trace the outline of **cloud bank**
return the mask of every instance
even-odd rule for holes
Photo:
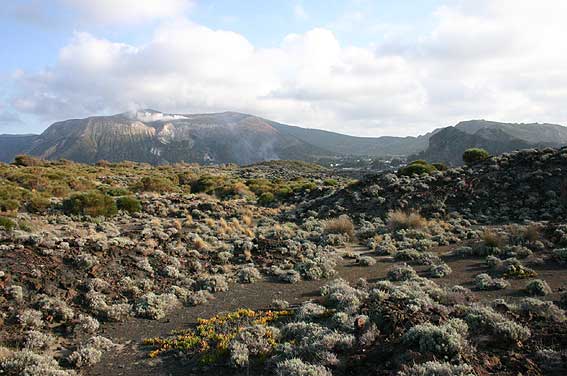
[[[455,2],[437,9],[432,30],[421,36],[386,38],[378,44],[364,48],[341,44],[331,30],[319,28],[300,34],[288,35],[274,48],[258,48],[240,34],[223,30],[215,30],[181,19],[161,24],[144,44],[132,45],[103,39],[89,33],[77,32],[68,45],[61,49],[57,63],[41,72],[19,72],[13,79],[18,91],[10,100],[11,106],[20,113],[33,114],[47,122],[64,118],[151,108],[173,113],[208,112],[231,110],[252,113],[279,121],[361,135],[412,135],[467,119],[478,118],[507,121],[541,121],[567,123],[567,55],[562,47],[567,37],[567,3],[553,0],[471,0]],[[162,10],[152,8],[153,0],[131,17],[138,19],[172,12],[189,2],[169,0]],[[125,8],[118,6],[112,11],[100,16],[110,21],[124,18]],[[88,8],[91,1],[74,1]],[[108,0],[108,5],[122,3]]]
[[[95,0],[62,0],[64,4],[79,11],[83,17],[96,21],[109,24],[132,24],[141,23],[164,18],[177,17],[193,5],[193,0]]]

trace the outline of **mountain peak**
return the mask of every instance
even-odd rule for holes
[[[120,114],[120,115],[132,120],[135,120],[143,122],[168,121],[169,121],[187,118],[185,116],[174,114],[169,114],[158,111],[151,109],[141,109],[136,111],[128,112]]]

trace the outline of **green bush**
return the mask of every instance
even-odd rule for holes
[[[416,174],[420,175],[423,174],[430,174],[437,169],[432,165],[426,162],[421,160],[411,162],[408,166],[402,167],[399,171],[400,175],[409,176]]]
[[[26,206],[28,211],[31,213],[45,213],[50,208],[51,204],[50,200],[46,198],[39,195],[33,195],[29,201],[28,201]]]
[[[154,176],[150,177],[144,177],[135,185],[134,189],[138,191],[147,192],[154,192],[158,193],[169,192],[175,191],[175,186],[178,184],[169,179],[161,177]]]
[[[128,189],[119,187],[108,187],[100,190],[102,191],[102,192],[108,195],[115,197],[126,196],[130,194],[130,192]]]
[[[423,160],[415,160],[411,162],[410,165],[423,165],[427,166],[430,164],[427,161]]]
[[[276,195],[279,199],[285,199],[293,195],[293,191],[291,187],[287,186],[282,186],[277,190]]]
[[[338,185],[338,181],[336,179],[328,178],[323,181],[324,186],[336,186]]]
[[[119,210],[123,210],[132,213],[140,212],[142,210],[142,206],[140,201],[136,198],[131,196],[125,196],[123,197],[119,197],[116,202],[117,207]]]
[[[0,200],[0,212],[6,212],[15,211],[19,209],[20,207],[20,203],[16,200],[10,199],[6,199],[8,200]]]
[[[12,220],[8,218],[4,217],[0,217],[0,228],[2,228],[8,231],[9,231],[13,230],[16,226],[16,223]]]
[[[95,217],[102,216],[109,217],[115,215],[117,212],[117,207],[113,198],[98,191],[93,191],[91,192],[76,194],[67,199],[63,203],[63,210],[66,214],[85,215],[89,215]]]
[[[463,154],[462,158],[464,162],[468,165],[473,165],[482,161],[488,158],[489,157],[489,153],[484,149],[478,148],[471,148],[466,150]]]
[[[265,206],[267,206],[271,204],[275,201],[275,195],[270,192],[266,192],[261,194],[257,201],[258,201],[258,204]]]
[[[191,182],[191,192],[196,193],[205,193],[212,194],[218,189],[222,186],[221,178],[209,175],[205,175]]]

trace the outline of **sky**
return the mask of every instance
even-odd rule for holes
[[[170,113],[195,113],[233,111],[249,113],[284,123],[362,136],[417,135],[464,120],[481,119],[509,122],[546,122],[567,125],[567,0],[152,0],[0,0],[0,129],[0,133],[40,133],[55,121],[148,108]]]

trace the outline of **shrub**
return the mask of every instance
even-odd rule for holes
[[[436,361],[432,361],[422,364],[416,364],[406,369],[399,373],[399,376],[474,376],[475,374],[473,368],[466,364],[460,365],[456,365],[449,363],[443,363]]]
[[[341,215],[340,217],[326,221],[324,228],[324,232],[328,234],[343,234],[348,235],[350,239],[354,239],[354,226],[352,220],[346,215]]]
[[[126,211],[131,214],[134,213],[139,212],[142,210],[142,206],[140,201],[136,198],[131,196],[125,196],[123,197],[119,197],[116,202],[117,207],[119,210],[123,210]]]
[[[476,276],[474,281],[475,287],[479,290],[496,290],[503,289],[507,288],[510,284],[506,280],[497,278],[493,279],[489,274],[483,273]]]
[[[257,201],[259,205],[266,206],[268,206],[275,202],[275,197],[273,193],[269,192],[265,192],[261,194]]]
[[[331,371],[325,367],[319,365],[315,365],[303,362],[300,358],[293,358],[291,359],[285,360],[277,364],[275,371],[276,376],[332,376]]]
[[[17,211],[20,207],[20,202],[16,200],[10,199],[6,199],[8,200],[0,200],[0,212],[10,212]]]
[[[561,248],[559,249],[554,249],[552,253],[553,255],[553,257],[558,263],[563,264],[567,264],[567,248]]]
[[[418,277],[416,272],[411,266],[404,264],[400,265],[396,265],[389,270],[387,274],[387,278],[391,281],[405,281],[414,279]]]
[[[524,298],[519,302],[517,310],[522,314],[532,319],[537,318],[544,320],[549,320],[557,322],[564,322],[566,319],[565,314],[562,309],[561,309],[552,302],[550,301],[543,301],[539,299],[535,298]]]
[[[306,321],[309,319],[323,316],[327,311],[325,307],[319,304],[308,301],[302,304],[297,310],[296,317],[301,320]]]
[[[275,340],[279,334],[279,330],[275,328],[262,325],[256,325],[243,328],[231,342],[229,346],[230,354],[230,361],[233,366],[238,367],[244,367],[248,365],[250,356],[259,357],[264,357],[270,353],[274,346]]]
[[[30,350],[22,350],[14,353],[10,356],[0,362],[0,373],[5,376],[23,376],[42,375],[65,376],[70,376],[75,375],[75,372],[61,369],[55,359],[51,357],[37,354]]]
[[[426,174],[430,174],[437,170],[434,166],[423,161],[414,161],[408,165],[399,169],[399,174],[403,176],[410,176],[415,174],[419,175]]]
[[[537,273],[533,270],[524,266],[521,261],[514,258],[510,258],[505,260],[500,263],[497,263],[496,267],[496,271],[506,278],[528,278],[537,276]]]
[[[428,275],[433,278],[442,278],[452,273],[452,269],[445,263],[444,262],[436,265],[431,265],[431,266],[428,270]]]
[[[94,347],[90,346],[85,346],[75,351],[69,355],[67,359],[74,367],[79,368],[85,367],[92,366],[99,362],[102,356],[102,351]]]
[[[27,155],[17,155],[14,160],[14,164],[17,166],[29,167],[34,166],[39,166],[43,164],[43,162],[41,159],[37,158]]]
[[[258,281],[262,279],[262,276],[258,269],[252,266],[248,266],[239,270],[238,274],[238,278],[240,283],[253,283]]]
[[[212,275],[207,277],[203,277],[198,280],[198,286],[203,290],[207,290],[211,292],[218,292],[227,291],[229,287],[225,276],[219,275]]]
[[[24,340],[24,348],[30,350],[40,350],[47,349],[55,340],[55,338],[49,334],[44,334],[43,332],[34,330],[30,330],[25,333]]]
[[[467,344],[463,334],[466,335],[468,328],[467,324],[463,321],[458,319],[451,319],[446,324],[439,326],[434,325],[430,323],[421,324],[413,327],[402,337],[402,341],[422,353],[431,353],[438,356],[445,357],[445,356],[452,357],[459,354],[464,349]]]
[[[512,343],[522,342],[528,339],[532,335],[529,329],[508,319],[501,314],[488,307],[474,306],[465,308],[465,316],[464,318],[472,332],[479,333],[477,332],[484,333],[491,335],[495,341],[504,341]]]
[[[51,201],[47,198],[37,195],[35,195],[31,197],[26,206],[27,210],[31,213],[45,213],[49,209],[51,205]]]
[[[301,281],[301,275],[298,271],[294,270],[286,270],[278,273],[276,275],[281,282],[293,284],[297,283]]]
[[[548,284],[545,281],[537,279],[529,282],[526,286],[526,291],[529,295],[534,296],[545,296],[552,293],[552,291]]]
[[[353,313],[357,311],[363,300],[367,297],[367,293],[363,290],[359,290],[351,286],[345,281],[341,279],[337,279],[326,285],[321,288],[321,296],[325,298],[325,302],[327,306],[342,312]]]
[[[130,195],[130,191],[128,189],[119,187],[108,187],[110,188],[103,189],[101,190],[105,193],[110,196],[117,197]]]
[[[427,226],[427,220],[418,213],[414,212],[407,213],[402,211],[397,210],[388,213],[387,224],[389,228],[393,231],[404,229],[419,229],[423,228]]]
[[[505,239],[499,234],[493,231],[489,230],[486,230],[482,232],[481,238],[483,241],[485,247],[494,248],[499,248],[503,247],[505,243]]]
[[[466,165],[473,165],[482,161],[488,158],[489,157],[489,153],[485,150],[480,148],[471,148],[464,151],[462,158]]]
[[[155,320],[158,320],[164,317],[168,312],[179,304],[177,297],[173,294],[167,294],[157,295],[152,292],[150,292],[141,297],[134,306],[134,311],[138,317],[147,318]]]
[[[27,309],[19,313],[17,317],[18,322],[22,328],[27,329],[33,329],[42,327],[44,324],[42,317],[43,317],[42,312],[34,309]]]
[[[8,231],[11,231],[16,228],[16,223],[12,220],[9,218],[4,217],[0,217],[0,228],[2,228]]]
[[[357,262],[359,265],[366,266],[372,266],[376,264],[376,259],[372,258],[374,257],[366,256],[360,256],[359,258],[358,256]]]
[[[76,194],[63,202],[63,210],[66,214],[81,215],[89,215],[93,217],[103,216],[108,217],[115,215],[117,212],[116,204],[113,198],[97,191],[93,191],[91,192]]]
[[[336,179],[328,178],[323,181],[323,184],[326,186],[336,186],[338,185],[338,181]]]
[[[175,183],[169,179],[161,177],[153,176],[146,176],[141,179],[133,188],[138,191],[145,192],[154,192],[159,193],[170,192],[175,191]]]

